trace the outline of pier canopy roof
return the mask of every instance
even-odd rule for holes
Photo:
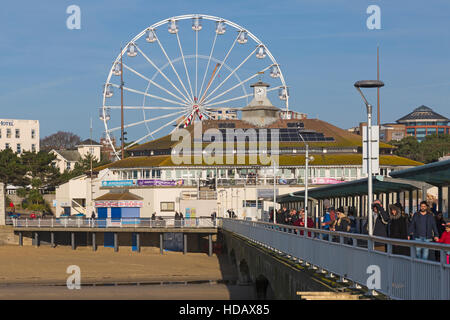
[[[397,171],[393,171],[389,174],[395,178],[399,178],[418,181],[423,181],[435,186],[446,186],[450,185],[450,160],[444,160],[412,168]]]
[[[308,190],[308,195],[309,197],[317,200],[338,197],[367,195],[368,191],[367,186],[368,178],[357,180],[319,187]],[[418,183],[405,181],[402,179],[394,179],[389,177],[379,176],[373,176],[373,193],[389,193],[415,190],[420,188],[422,184]],[[279,198],[285,202],[293,202],[298,201],[299,197],[304,197],[305,193],[304,191],[299,191]]]

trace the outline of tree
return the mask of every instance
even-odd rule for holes
[[[50,186],[55,186],[60,174],[56,168],[52,166],[52,162],[56,159],[56,155],[48,153],[44,151],[39,151],[38,153],[26,151],[21,155],[22,162],[25,166],[27,170],[27,174],[33,179],[37,179],[41,182],[38,188]]]
[[[397,147],[397,148],[394,152],[396,155],[408,158],[414,160],[426,163],[437,161],[441,157],[445,155],[450,153],[450,135],[446,134],[442,134],[438,135],[435,134],[431,135],[427,135],[422,142],[418,142],[414,136],[409,136],[399,141],[392,141],[388,143]]]
[[[22,159],[14,152],[8,148],[0,152],[0,182],[4,183],[6,192],[6,185],[25,186],[29,184],[30,180],[26,175],[27,171],[26,167],[23,163]]]
[[[74,149],[81,142],[81,138],[76,134],[69,132],[59,131],[56,133],[51,135],[44,138],[40,140],[40,146],[41,150],[48,151],[52,149],[60,150],[63,149],[69,150],[70,149]]]

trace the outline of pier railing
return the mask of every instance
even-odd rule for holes
[[[216,228],[216,221],[208,217],[201,217],[197,218],[187,218],[180,220],[171,218],[153,220],[150,218],[110,218],[102,219],[80,218],[66,218],[32,219],[12,219],[13,225],[16,228],[98,228]]]
[[[447,245],[369,236],[360,234],[337,232],[308,228],[298,227],[268,223],[224,218],[220,223],[223,229],[234,233],[278,253],[286,254],[298,260],[303,264],[318,271],[341,277],[341,282],[350,280],[355,283],[384,294],[394,299],[403,299],[450,300],[450,264],[447,264],[447,256],[450,252],[450,245]],[[416,258],[416,249],[429,249],[429,260]],[[404,248],[400,255],[399,248]],[[434,252],[438,252],[436,260]]]

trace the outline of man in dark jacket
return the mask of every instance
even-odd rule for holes
[[[420,211],[415,213],[409,226],[408,235],[409,233],[408,240],[412,239],[417,241],[424,242],[431,242],[434,237],[435,242],[439,240],[438,235],[439,234],[433,214],[429,210],[428,204],[425,200],[420,203]],[[416,258],[427,260],[428,259],[429,249],[427,248],[420,248],[416,247]]]

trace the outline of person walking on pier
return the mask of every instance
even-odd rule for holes
[[[445,226],[445,230],[442,234],[440,238],[437,242],[445,244],[450,244],[450,222],[448,222]],[[446,263],[449,264],[450,264],[450,251],[446,251]]]
[[[423,242],[430,242],[434,239],[436,242],[440,239],[438,237],[439,233],[435,221],[433,214],[429,210],[428,204],[425,200],[420,203],[420,211],[415,213],[409,226],[408,234],[408,240],[413,240]],[[421,259],[428,260],[429,248],[420,248],[416,247],[416,254],[417,258]]]
[[[403,213],[396,203],[395,205],[389,205],[390,214],[389,225],[389,237],[392,238],[406,240],[408,239],[408,217]],[[395,254],[409,256],[410,252],[409,247],[399,246],[392,246],[392,253]]]
[[[373,235],[380,237],[388,237],[388,233],[389,215],[386,211],[382,206],[381,202],[379,200],[375,200],[372,206],[373,222],[374,222]],[[375,242],[375,250],[386,252],[386,245],[384,244]],[[366,229],[368,232],[368,221],[366,224]]]

